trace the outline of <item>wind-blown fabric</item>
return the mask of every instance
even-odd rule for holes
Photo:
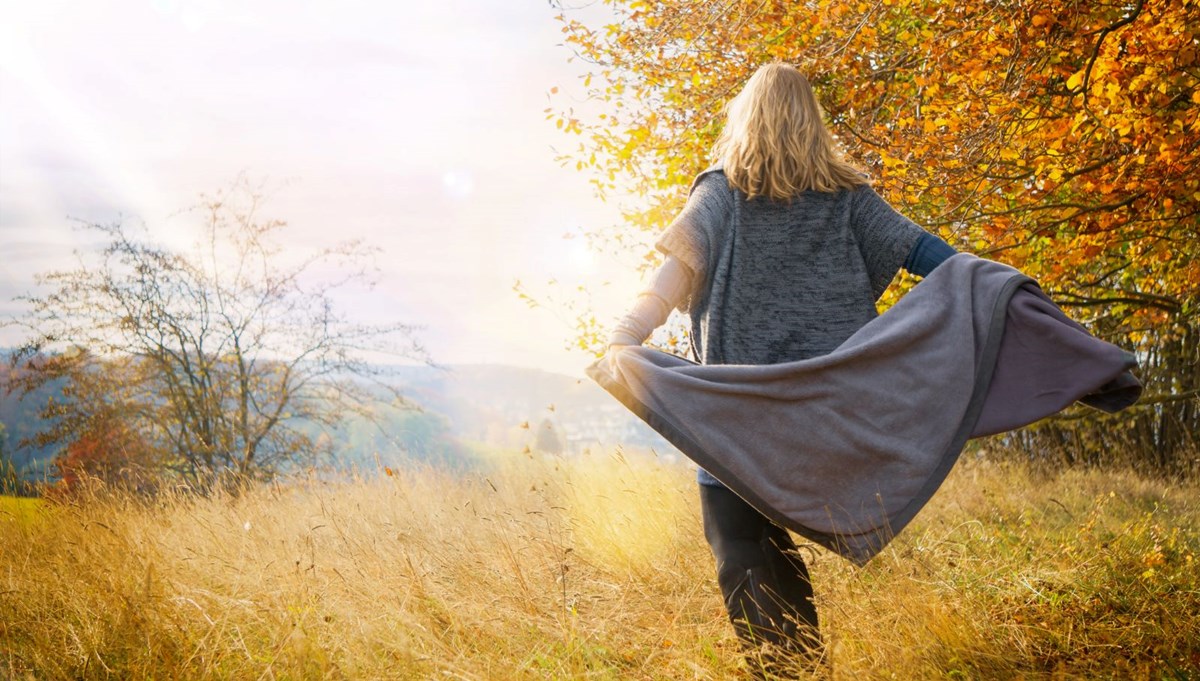
[[[588,368],[587,374],[693,460],[769,518],[861,565],[879,552],[920,510],[944,480],[968,439],[1020,427],[1061,410],[1076,400],[1107,411],[1116,411],[1136,402],[1142,386],[1129,371],[1137,365],[1134,355],[1094,337],[1062,313],[1029,278],[1009,266],[960,253],[945,261],[886,313],[869,322],[831,353],[810,359],[769,365],[704,365],[645,347],[618,348]]]

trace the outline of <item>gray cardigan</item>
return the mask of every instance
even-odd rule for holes
[[[645,347],[617,348],[587,369],[590,376],[687,455],[770,519],[860,564],[874,556],[911,520],[944,480],[968,438],[1015,429],[1061,410],[1077,400],[1111,412],[1136,402],[1142,387],[1129,371],[1137,364],[1132,354],[1094,337],[1064,315],[1029,278],[1006,265],[960,253],[945,261],[889,311],[866,324],[830,353],[808,359],[772,364],[700,364]]]
[[[828,353],[876,315],[875,302],[889,284],[924,231],[887,204],[869,185],[829,192],[806,191],[783,203],[760,197],[748,201],[743,193],[730,187],[721,168],[712,168],[697,176],[683,210],[655,243],[658,249],[681,260],[693,273],[691,294],[680,307],[692,318],[691,338],[696,360],[709,364],[769,364],[808,358]]]

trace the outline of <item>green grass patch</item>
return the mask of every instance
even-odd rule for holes
[[[25,527],[44,519],[50,508],[43,499],[32,497],[19,497],[0,495],[0,523],[13,523],[18,526]]]

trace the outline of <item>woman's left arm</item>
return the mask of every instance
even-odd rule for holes
[[[616,326],[609,339],[609,346],[641,345],[651,334],[657,328],[665,322],[672,309],[678,306],[690,293],[692,282],[692,271],[678,258],[669,255],[663,264],[653,275],[650,285],[640,293],[635,304]]]

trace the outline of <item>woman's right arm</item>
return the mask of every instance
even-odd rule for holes
[[[868,185],[855,190],[852,206],[852,222],[871,284],[872,292],[876,299],[882,294],[900,268],[918,276],[926,276],[943,261],[957,252],[952,247],[934,234],[928,232],[895,210]]]
[[[910,250],[903,266],[905,270],[914,275],[924,277],[930,273],[945,260],[956,254],[956,250],[939,237],[929,232],[924,232]]]

